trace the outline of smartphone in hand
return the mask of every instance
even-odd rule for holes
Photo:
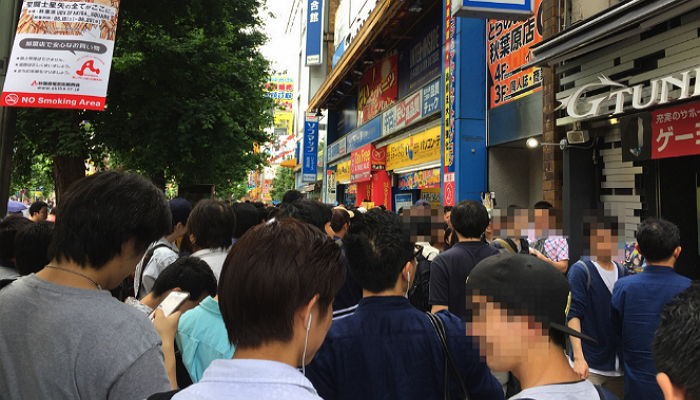
[[[177,310],[181,306],[183,302],[189,298],[189,292],[176,291],[172,291],[157,307],[157,309],[162,309],[165,317],[170,315]],[[152,320],[155,316],[155,309],[148,317]]]

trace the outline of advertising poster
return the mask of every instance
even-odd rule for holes
[[[358,97],[358,125],[361,125],[368,121],[394,103],[398,96],[398,56],[394,55],[385,58],[376,63],[365,72],[360,82]]]
[[[417,189],[440,188],[440,168],[431,169],[413,172],[399,176],[398,183],[399,190],[405,191],[410,190]]]
[[[700,102],[694,102],[683,104],[678,106],[661,109],[651,112],[652,137],[651,146],[651,158],[656,159],[694,155],[700,154]]]
[[[349,160],[344,162],[337,164],[336,173],[336,179],[338,183],[342,184],[346,184],[350,182],[351,178],[351,170],[350,172],[351,165],[351,161]]]
[[[391,144],[387,146],[387,158],[386,169],[391,170],[413,166],[440,160],[440,127],[436,127]]]
[[[24,1],[8,66],[8,71],[0,101],[1,106],[47,108],[104,110],[112,59],[120,0],[59,1]]]
[[[539,68],[522,69],[521,67],[529,62],[531,58],[530,47],[542,41],[543,26],[542,21],[542,0],[534,0],[536,13],[527,20],[519,22],[508,20],[487,20],[487,58],[489,86],[488,92],[489,104],[489,110],[541,90],[542,80],[542,74]]]

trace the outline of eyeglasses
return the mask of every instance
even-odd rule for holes
[[[414,251],[412,259],[416,259],[422,252],[423,250],[423,246],[415,244],[414,247]]]

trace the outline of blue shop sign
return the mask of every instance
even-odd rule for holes
[[[347,135],[347,151],[350,152],[368,143],[370,143],[382,137],[382,115],[376,117]]]
[[[440,110],[440,79],[438,79],[433,82],[429,84],[422,89],[422,109],[421,113],[423,118],[424,118]]]
[[[348,137],[345,136],[328,146],[328,160],[331,161],[341,157],[347,153],[347,138]]]
[[[322,64],[323,32],[323,0],[307,0],[308,9],[307,10],[306,37],[306,60],[305,65],[309,66]]]
[[[304,127],[303,152],[302,179],[303,182],[315,182],[317,177],[318,151],[318,137],[319,125],[318,118],[311,118],[307,117]]]
[[[526,19],[534,14],[534,4],[535,0],[453,0],[452,5],[452,17],[476,17],[496,19]]]

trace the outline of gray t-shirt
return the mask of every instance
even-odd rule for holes
[[[159,337],[149,321],[141,312],[116,300],[106,291],[86,290],[57,285],[40,279],[33,274],[16,281],[0,291],[0,385],[3,399],[143,399],[154,393],[170,390],[164,367]]]
[[[584,380],[576,382],[559,384],[544,385],[528,388],[513,396],[509,400],[525,399],[540,400],[596,400],[601,398],[593,384],[590,381]]]

